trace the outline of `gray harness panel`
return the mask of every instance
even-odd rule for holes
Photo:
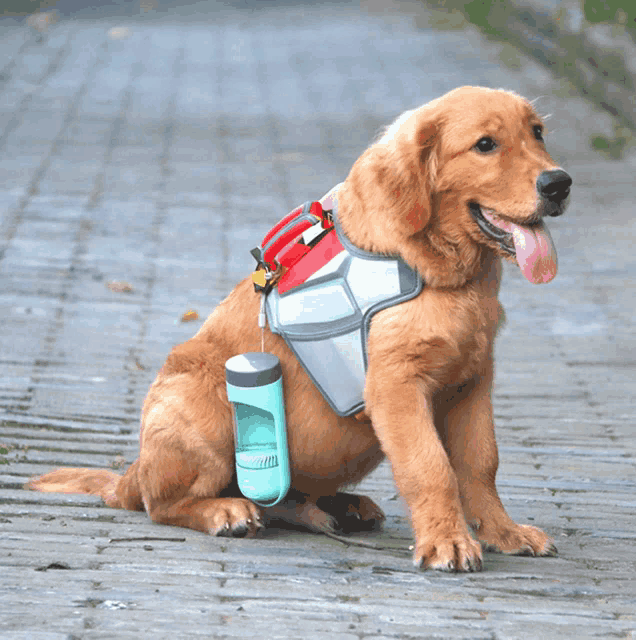
[[[376,312],[418,296],[422,288],[422,277],[399,258],[364,251],[351,243],[338,223],[336,203],[332,214],[338,238],[344,249],[302,283],[281,295],[275,286],[268,295],[266,303],[267,317],[270,329],[283,337],[311,378],[335,412],[341,416],[349,416],[363,410],[365,377],[368,365],[367,344],[371,320]]]

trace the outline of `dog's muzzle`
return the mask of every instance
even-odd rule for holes
[[[548,215],[552,217],[560,216],[564,211],[564,202],[570,193],[570,188],[572,184],[572,179],[566,172],[560,169],[544,171],[538,176],[536,184],[537,191],[543,199],[540,209],[541,215]]]
[[[537,223],[545,216],[557,217],[563,214],[572,183],[572,179],[563,169],[557,169],[542,172],[537,179],[536,184],[537,191],[540,196],[540,202],[537,212]],[[482,233],[499,244],[500,248],[511,255],[516,255],[516,250],[513,235],[508,228],[503,228],[492,223],[492,215],[489,220],[484,214],[480,205],[475,202],[470,202],[468,206],[471,214]],[[484,210],[491,214],[495,212]]]
[[[496,211],[483,207],[476,202],[468,202],[468,208],[480,231],[487,237],[496,242],[501,249],[515,259],[519,266],[523,275],[531,282],[535,284],[549,282],[557,275],[557,253],[548,229],[542,220],[546,216],[560,216],[564,211],[572,182],[571,177],[561,168],[542,172],[537,179],[536,188],[538,195],[538,206],[534,215],[524,222],[514,222],[498,215]]]

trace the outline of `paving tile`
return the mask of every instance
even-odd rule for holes
[[[611,129],[611,121],[578,98],[566,95],[561,82],[523,56],[521,73],[500,64],[500,48],[472,31],[435,31],[420,3],[234,3],[209,1],[177,7],[160,0],[160,11],[132,17],[132,6],[102,6],[69,20],[60,2],[61,20],[38,42],[22,23],[0,23],[0,318],[0,444],[0,527],[0,635],[3,639],[194,638],[450,638],[632,638],[636,629],[635,532],[634,340],[633,159],[610,163],[588,149],[589,131]],[[357,538],[385,549],[349,546],[322,536],[270,529],[253,540],[230,540],[152,523],[144,513],[108,509],[94,496],[31,493],[22,488],[28,478],[60,465],[123,469],[136,458],[139,411],[146,390],[172,346],[191,337],[205,317],[254,266],[249,251],[284,213],[341,181],[358,155],[395,116],[464,83],[509,87],[538,100],[541,109],[551,113],[549,145],[576,180],[569,213],[550,224],[560,257],[560,276],[545,287],[532,287],[508,264],[501,293],[508,319],[498,341],[495,406],[501,462],[498,483],[503,501],[516,521],[544,527],[555,538],[560,557],[541,559],[486,554],[483,574],[449,575],[414,570],[407,550],[413,540],[406,511],[385,462],[360,485],[388,514],[384,532]],[[127,281],[134,291],[120,294],[107,289],[109,281]],[[196,309],[202,318],[190,324],[179,320],[187,309]]]

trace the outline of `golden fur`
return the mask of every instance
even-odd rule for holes
[[[362,249],[399,255],[422,275],[425,285],[419,297],[375,314],[370,330],[364,412],[355,417],[339,417],[331,409],[280,337],[266,331],[265,350],[278,356],[282,364],[293,486],[288,505],[274,508],[271,514],[328,532],[345,519],[352,529],[374,528],[385,518],[371,499],[337,492],[342,485],[358,482],[386,456],[391,463],[397,487],[408,506],[416,540],[414,558],[418,566],[470,572],[481,568],[481,544],[495,551],[551,556],[556,552],[548,535],[534,527],[515,524],[505,512],[495,486],[498,457],[491,400],[493,376],[493,342],[504,313],[497,299],[501,270],[500,258],[509,256],[481,232],[467,209],[472,200],[522,224],[536,218],[540,203],[536,187],[538,174],[557,167],[531,129],[542,123],[529,102],[511,92],[465,86],[402,116],[358,159],[337,194],[339,218],[348,237]],[[61,469],[31,481],[31,489],[99,494],[112,507],[145,510],[155,522],[184,526],[217,535],[253,535],[262,524],[262,509],[238,494],[234,479],[234,449],[231,413],[226,394],[224,362],[235,354],[260,350],[260,333],[256,322],[259,300],[248,277],[215,310],[192,339],[174,348],[145,398],[141,421],[140,455],[123,476],[107,471]],[[496,139],[500,145],[493,153],[478,153],[474,144],[485,135]]]

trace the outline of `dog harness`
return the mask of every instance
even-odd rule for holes
[[[372,317],[379,311],[414,298],[422,290],[422,278],[399,257],[365,251],[354,245],[344,234],[337,217],[337,200],[334,196],[332,209],[324,211],[320,202],[308,202],[294,210],[269,231],[260,247],[251,251],[258,264],[253,276],[256,290],[262,292],[271,331],[282,336],[312,380],[335,412],[341,416],[353,415],[363,410],[365,377],[368,365],[367,344]]]

